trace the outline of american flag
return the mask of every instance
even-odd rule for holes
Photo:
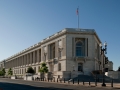
[[[76,12],[77,16],[79,12],[77,11],[80,9],[77,8]]]

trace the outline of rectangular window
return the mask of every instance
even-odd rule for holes
[[[78,71],[83,71],[83,64],[82,63],[78,63]]]
[[[59,57],[61,60],[61,51],[59,51]]]
[[[61,71],[61,63],[58,63],[58,71]]]

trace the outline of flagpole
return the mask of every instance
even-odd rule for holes
[[[79,5],[78,7],[78,30],[79,28]]]

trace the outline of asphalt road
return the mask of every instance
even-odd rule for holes
[[[115,90],[111,88],[94,87],[90,87],[89,85],[89,87],[87,86],[75,85],[61,84],[46,82],[32,81],[18,80],[14,80],[8,79],[0,78],[0,90]]]

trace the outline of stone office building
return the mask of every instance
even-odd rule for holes
[[[12,68],[14,76],[15,75],[25,75],[26,72],[28,67],[31,66],[35,71],[37,75],[38,73],[38,69],[40,68],[40,64],[44,61],[47,65],[50,73],[51,71],[53,76],[57,76],[59,75],[63,77],[70,77],[70,73],[74,71],[76,75],[82,74],[86,75],[90,75],[92,71],[97,70],[102,70],[102,55],[100,55],[100,50],[99,45],[101,42],[97,34],[94,29],[80,29],[70,28],[66,28],[56,33],[55,34],[48,37],[49,38],[44,39],[40,42],[26,49],[25,49],[18,53],[0,62],[0,68],[5,68],[6,72],[9,68]],[[110,60],[108,65],[105,66],[110,70],[114,69],[113,68],[113,64]]]

